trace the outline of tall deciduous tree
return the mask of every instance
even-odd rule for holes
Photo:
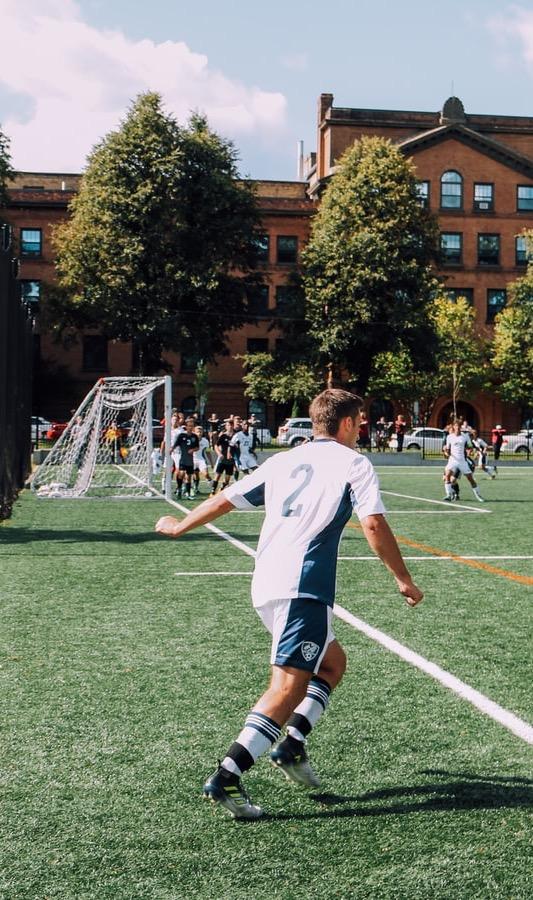
[[[511,284],[508,291],[509,303],[496,318],[492,350],[492,361],[498,382],[498,392],[505,401],[521,404],[525,407],[533,408],[533,263],[530,262],[525,276]],[[531,249],[533,243],[533,233],[530,233],[528,243]]]
[[[306,409],[311,399],[321,390],[321,377],[317,370],[303,360],[288,362],[280,371],[279,362],[273,354],[267,353],[246,354],[242,357],[245,371],[243,378],[245,386],[245,395],[255,399],[268,399],[281,404],[291,404],[291,416],[306,414]]]
[[[427,421],[438,398],[442,396],[450,396],[453,402],[465,398],[487,386],[490,375],[486,343],[477,332],[474,310],[466,298],[462,297],[452,300],[446,295],[438,295],[433,300],[429,315],[437,341],[435,366],[429,371],[419,368],[407,346],[402,345],[394,352],[387,351],[376,356],[369,383],[369,391],[379,397],[398,400],[404,403],[413,418],[416,402],[422,421]]]
[[[307,316],[321,355],[331,370],[348,370],[360,393],[366,390],[373,358],[378,353],[393,349],[401,341],[419,365],[428,368],[431,362],[433,341],[427,313],[434,286],[431,263],[436,254],[437,224],[421,206],[413,166],[393,144],[381,138],[371,137],[361,139],[341,157],[337,171],[324,193],[319,211],[314,221],[311,239],[303,255],[303,268],[307,302]]]
[[[11,163],[10,149],[10,142],[8,137],[0,130],[0,207],[6,206],[8,201],[7,186],[8,181],[14,174]]]
[[[247,318],[247,277],[255,262],[255,236],[258,214],[252,185],[238,181],[237,156],[233,145],[211,131],[205,118],[194,114],[185,128],[162,110],[160,96],[152,92],[138,96],[118,130],[109,134],[92,151],[79,193],[71,205],[71,217],[55,234],[60,293],[49,297],[48,322],[58,321],[61,326],[97,326],[108,338],[135,342],[142,372],[158,370],[163,350],[192,351],[206,361],[225,350],[225,332],[241,326]]]

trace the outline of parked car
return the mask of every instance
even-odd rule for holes
[[[31,416],[31,440],[34,442],[38,440],[43,440],[47,436],[47,432],[52,423],[46,419],[36,416]]]
[[[48,429],[46,433],[46,438],[49,440],[55,440],[61,436],[67,427],[68,423],[60,422],[51,422]]]
[[[260,447],[264,447],[270,445],[272,442],[272,436],[270,430],[267,428],[259,427],[255,429],[259,446]]]
[[[501,451],[503,453],[507,452],[520,453],[527,453],[528,449],[530,453],[533,453],[533,429],[528,431],[524,430],[515,434],[508,434],[504,435]]]
[[[441,452],[444,441],[448,433],[442,429],[430,427],[418,427],[406,432],[404,437],[403,450],[419,450],[424,449],[425,452]],[[389,441],[389,447],[395,451],[397,447],[397,438],[394,434]]]
[[[302,443],[312,435],[312,423],[310,418],[305,418],[300,417],[296,418],[287,418],[284,422],[278,429],[277,441],[278,445],[293,447]]]

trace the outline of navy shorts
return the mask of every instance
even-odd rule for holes
[[[316,600],[304,598],[296,598],[288,600],[269,601],[255,609],[272,637],[271,665],[288,666],[316,673],[319,669],[328,646],[335,638],[332,628],[332,608]]]

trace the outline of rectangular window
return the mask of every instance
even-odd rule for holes
[[[248,310],[252,316],[257,316],[259,317],[268,315],[269,293],[269,289],[267,285],[261,285],[249,291],[248,296]]]
[[[248,338],[247,341],[247,353],[269,353],[269,343],[267,338]]]
[[[254,241],[256,253],[257,262],[262,263],[268,263],[269,259],[269,234],[260,234],[255,237]]]
[[[40,297],[40,281],[24,280],[20,282],[21,286],[21,297],[24,302],[31,304],[38,304]]]
[[[292,308],[292,301],[294,289],[289,285],[280,285],[276,287],[276,309],[279,314],[290,313]]]
[[[277,263],[288,264],[297,263],[297,256],[298,242],[296,236],[280,236],[277,237]]]
[[[523,266],[527,265],[528,261],[528,250],[526,238],[522,235],[515,237],[515,260],[516,266]]]
[[[529,211],[533,210],[533,186],[518,185],[517,190],[517,207],[518,211]]]
[[[506,289],[487,289],[487,315],[486,319],[487,323],[492,323],[499,312],[505,307],[506,301]]]
[[[36,257],[41,256],[42,250],[42,234],[41,229],[21,228],[21,237],[20,244],[21,256],[26,257]]]
[[[462,233],[441,233],[441,259],[444,264],[460,264],[462,259]]]
[[[500,236],[492,234],[478,234],[478,265],[499,265],[500,249]]]
[[[417,188],[419,199],[420,205],[424,208],[429,208],[430,186],[430,181],[419,181],[417,184]]]
[[[464,297],[471,306],[474,302],[474,290],[471,288],[452,288],[446,289],[446,293],[450,299],[455,302],[459,297]]]
[[[494,185],[490,183],[474,183],[474,209],[481,212],[491,212],[494,208]]]
[[[83,370],[88,371],[103,372],[108,370],[108,342],[106,337],[102,335],[83,335]]]

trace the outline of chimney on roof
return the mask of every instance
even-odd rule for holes
[[[297,142],[297,181],[303,181],[304,179],[303,175],[304,169],[304,143],[302,139]]]
[[[333,103],[334,95],[327,93],[322,93],[319,98],[318,105],[318,125],[320,125],[325,118],[327,111],[332,107]]]
[[[466,115],[462,101],[457,97],[451,96],[445,102],[440,115],[440,124],[442,125],[461,122],[466,122]]]

